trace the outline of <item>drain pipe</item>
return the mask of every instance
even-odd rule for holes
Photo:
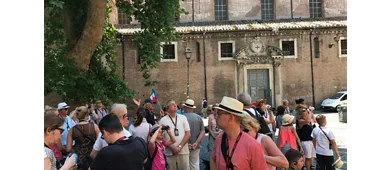
[[[208,102],[207,93],[207,86],[206,71],[206,57],[205,42],[205,38],[206,32],[203,32],[203,53],[204,69],[204,92],[205,98]]]
[[[291,19],[293,19],[293,0],[290,0],[290,5],[291,15]]]
[[[313,63],[312,47],[312,35],[313,29],[310,29],[310,35],[309,33],[310,43],[310,57],[311,67],[311,71],[312,87],[312,97],[313,107],[315,107],[315,99],[314,84],[314,78]]]

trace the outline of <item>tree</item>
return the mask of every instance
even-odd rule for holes
[[[111,12],[114,5],[129,16],[129,20],[133,16],[138,20],[143,31],[137,33],[132,37],[139,50],[142,66],[140,70],[144,72],[145,86],[152,86],[157,82],[149,80],[149,70],[158,66],[160,57],[159,50],[161,46],[159,42],[170,41],[179,37],[174,31],[173,26],[174,16],[184,12],[179,6],[179,0],[135,0],[131,3],[124,0],[111,1],[101,0],[45,0],[45,42],[44,46],[45,56],[45,95],[53,92],[69,102],[78,104],[90,102],[99,99],[106,103],[123,101],[124,97],[133,97],[134,91],[128,88],[127,84],[120,78],[117,72],[116,57],[117,55],[115,50],[118,42],[117,33],[115,27],[108,22],[108,14]],[[175,13],[166,11],[179,11]]]

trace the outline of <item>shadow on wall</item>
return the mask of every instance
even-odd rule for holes
[[[225,96],[231,97],[235,98],[235,86],[234,81],[230,79],[226,79],[223,74],[219,73],[213,80],[214,80],[213,85],[213,92],[214,98],[217,102],[218,101],[222,100],[222,97]]]

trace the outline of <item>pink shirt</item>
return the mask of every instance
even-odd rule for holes
[[[234,153],[232,157],[232,161],[235,170],[266,170],[268,169],[261,144],[259,145],[257,141],[252,137],[246,133],[242,132],[242,135],[237,145]],[[217,170],[226,170],[226,163],[222,154],[221,149],[221,142],[223,133],[218,135],[215,141],[215,145],[212,151],[212,158],[216,161]],[[229,140],[229,154],[232,150],[236,140]]]
[[[161,142],[156,142],[157,152],[153,160],[152,165],[152,170],[165,170],[165,160],[164,156],[165,150],[165,144],[164,146],[165,141],[164,140]],[[150,149],[149,150],[152,157],[153,151],[154,153],[154,148]]]

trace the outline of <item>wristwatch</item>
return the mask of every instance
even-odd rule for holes
[[[182,148],[182,145],[178,145],[179,148]]]

